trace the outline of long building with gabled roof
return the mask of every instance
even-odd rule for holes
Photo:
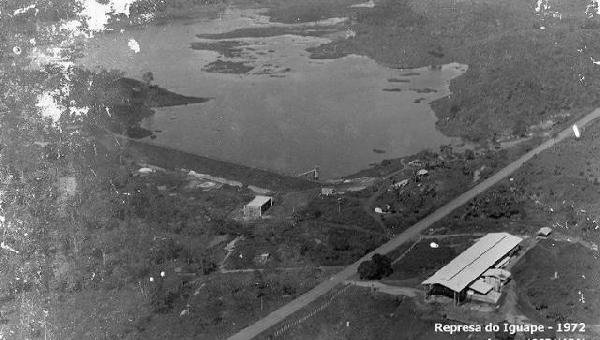
[[[472,286],[471,290],[478,292],[482,292],[484,281],[482,277],[489,269],[506,262],[507,258],[514,253],[523,239],[504,232],[487,234],[445,266],[438,270],[434,275],[422,282],[427,289],[429,295],[435,292],[446,293],[451,292],[456,302],[465,297],[468,289]],[[486,289],[483,291],[490,291]]]

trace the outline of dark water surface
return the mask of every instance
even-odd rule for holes
[[[102,67],[124,71],[128,76],[139,79],[145,71],[153,72],[156,84],[184,95],[216,98],[207,103],[156,109],[156,115],[143,123],[146,128],[161,131],[152,142],[205,156],[292,174],[320,165],[323,177],[334,177],[353,173],[383,159],[402,156],[455,141],[443,135],[434,128],[436,119],[428,103],[447,94],[449,81],[467,70],[466,64],[447,64],[438,69],[423,68],[408,70],[388,69],[368,58],[354,55],[334,60],[312,60],[304,49],[345,36],[351,39],[353,33],[344,28],[344,18],[333,18],[322,22],[299,25],[272,24],[258,10],[243,10],[231,8],[219,18],[182,22],[98,35],[90,40],[80,63],[88,67]],[[201,39],[196,35],[208,35],[255,28],[269,32],[263,36],[249,32],[248,36],[222,40]],[[247,66],[224,71],[246,73],[219,73],[209,72],[216,61],[225,68],[229,65]],[[141,46],[138,54],[127,46],[131,38]],[[316,30],[330,32],[336,27],[336,33],[312,36]],[[199,46],[210,46],[212,50],[192,49],[192,42]],[[282,35],[272,33],[280,27]]]

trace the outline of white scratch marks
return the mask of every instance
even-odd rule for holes
[[[549,1],[550,0],[537,0],[536,6],[535,9],[536,12],[539,13],[543,11],[545,11],[550,8]]]
[[[83,107],[69,106],[69,113],[72,115],[76,116],[80,116],[87,115],[89,111],[90,108],[87,106]]]
[[[369,0],[368,2],[364,3],[355,4],[350,6],[352,8],[374,8],[375,6],[375,4],[373,0]]]
[[[572,129],[576,138],[580,138],[581,136],[580,131],[577,125],[575,123],[572,127]]]
[[[591,3],[586,6],[585,14],[589,17],[591,18],[592,17],[595,15],[600,14],[600,0],[591,0]]]
[[[131,38],[130,38],[128,42],[128,45],[131,50],[135,52],[133,53],[139,53],[140,51],[140,46],[138,42],[135,39]]]
[[[72,32],[77,32],[82,25],[82,23],[78,20],[70,20],[68,21],[64,21],[60,24],[59,29],[62,30],[66,30]]]
[[[31,50],[29,57],[30,56],[32,64],[33,64],[39,67],[42,67],[46,65],[53,64],[60,66],[65,71],[74,64],[72,61],[68,60],[69,58],[63,55],[63,49],[59,47],[53,47],[42,49],[35,47]]]
[[[33,9],[36,9],[36,14],[38,11],[35,4],[32,4],[26,7],[20,8],[14,11],[13,14],[15,16],[24,14],[28,12]]]
[[[0,248],[4,249],[5,250],[13,252],[18,254],[20,252],[11,247],[4,243],[6,242],[2,241],[0,244]]]
[[[38,98],[36,105],[41,111],[41,115],[46,118],[50,118],[53,122],[53,123],[57,123],[61,116],[65,108],[57,102],[54,96],[61,93],[57,90],[52,91],[46,91],[41,94]]]
[[[100,31],[104,30],[110,19],[110,14],[123,14],[128,17],[130,13],[130,6],[136,0],[112,0],[105,4],[98,3],[94,0],[83,0],[81,4],[83,8],[81,15],[87,18],[87,22],[88,28],[92,31]]]

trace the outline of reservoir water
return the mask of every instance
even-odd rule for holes
[[[290,174],[299,173],[319,165],[324,178],[347,175],[367,167],[370,163],[414,153],[427,148],[437,149],[440,145],[458,142],[441,134],[435,127],[436,119],[428,103],[449,94],[448,81],[466,71],[468,66],[454,63],[437,68],[424,68],[405,70],[387,68],[366,57],[353,55],[333,60],[310,59],[306,49],[337,39],[351,39],[354,33],[348,29],[344,18],[334,18],[321,22],[290,25],[273,23],[259,10],[230,8],[219,16],[132,29],[98,34],[88,41],[80,64],[90,68],[100,67],[121,70],[129,77],[141,79],[144,72],[153,72],[155,84],[184,95],[215,98],[206,103],[155,109],[156,114],[142,124],[146,128],[159,131],[156,138],[147,141],[200,155]],[[205,49],[192,48],[193,42],[213,47]],[[237,29],[247,29],[238,34],[220,35]],[[139,46],[139,52],[129,47],[133,39]],[[211,69],[217,60],[225,69]],[[315,34],[318,29],[326,33]]]

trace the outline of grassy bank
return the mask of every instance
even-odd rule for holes
[[[278,191],[303,190],[317,187],[318,184],[298,178],[281,175],[264,170],[254,168],[191,154],[184,152],[172,149],[140,142],[131,141],[128,146],[128,150],[137,158],[143,159],[147,162],[154,165],[169,169],[177,169],[184,168],[198,172],[240,181],[245,184],[249,184]]]

